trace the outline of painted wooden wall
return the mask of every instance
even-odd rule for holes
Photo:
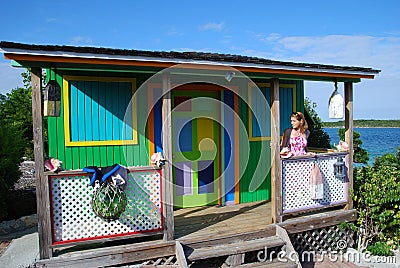
[[[87,166],[106,166],[118,163],[126,166],[149,165],[149,154],[155,151],[162,151],[160,134],[161,126],[156,114],[148,116],[149,106],[158,93],[137,99],[136,108],[132,116],[137,115],[137,143],[125,145],[98,144],[91,146],[80,145],[76,146],[67,146],[65,139],[65,110],[63,106],[65,96],[62,96],[61,116],[57,117],[48,117],[48,152],[50,157],[54,157],[62,160],[64,169],[81,169]],[[238,132],[238,144],[232,144],[232,151],[225,143],[230,142],[223,137],[223,163],[225,163],[236,154],[240,155],[237,161],[239,172],[233,171],[238,167],[225,165],[226,175],[232,177],[232,174],[242,174],[238,185],[232,190],[233,180],[223,179],[226,183],[224,193],[228,196],[227,201],[234,199],[236,203],[244,203],[271,199],[270,165],[271,161],[270,156],[269,138],[257,138],[258,133],[250,123],[252,119],[249,110],[248,100],[237,98],[237,109],[240,118],[247,131]],[[85,125],[72,127],[70,140],[79,142],[80,139],[96,141],[115,139],[121,139],[120,134],[112,131],[113,127],[105,131],[100,129],[91,117],[104,117],[105,121],[114,123],[121,129],[123,124],[117,119],[122,116],[111,116],[102,111],[104,107],[95,103],[101,103],[100,97],[103,84],[94,82],[76,82],[71,88],[81,88],[90,87],[85,92],[92,92],[80,97],[86,101],[81,101],[84,105],[71,106],[76,110],[71,113],[70,124],[82,117],[87,118],[88,125],[95,125],[99,130],[98,134],[86,130]],[[286,88],[280,89],[281,107],[281,134],[285,128],[290,127],[290,114],[294,111],[304,111],[304,86],[303,81],[281,81],[279,84],[294,85],[296,89],[294,93]],[[118,97],[113,97],[113,92],[115,96],[125,95],[128,85],[123,82],[120,88],[116,81],[108,88],[103,101],[113,103],[117,106],[126,106],[126,101]],[[235,109],[233,93],[223,94],[223,100],[230,108]],[[135,75],[136,87],[140,86],[148,77],[144,75]],[[268,85],[259,83],[260,87],[269,102],[269,90]],[[243,91],[242,96],[248,96],[248,85],[239,85],[239,90]],[[233,116],[225,115],[226,124],[233,128]],[[56,77],[58,84],[63,85],[63,74],[59,73]],[[153,124],[152,133],[147,133],[147,124]],[[248,160],[241,157],[246,149],[250,157]],[[155,110],[157,111],[161,109],[157,103]],[[75,94],[74,89],[68,94]],[[267,134],[269,130],[269,121],[267,121],[268,129]],[[266,148],[266,153],[260,152]],[[115,110],[114,115],[120,113]],[[250,147],[244,147],[248,143]],[[98,120],[101,125],[102,119]],[[79,130],[80,127],[86,131]],[[249,141],[250,136],[254,138]]]
[[[48,117],[48,156],[57,158],[63,162],[63,169],[81,169],[87,166],[107,166],[115,163],[119,163],[126,166],[143,165],[149,165],[148,144],[145,131],[144,132],[146,122],[147,100],[137,100],[135,112],[133,113],[137,115],[137,140],[136,144],[120,145],[113,145],[111,140],[120,139],[124,136],[129,136],[129,133],[125,135],[121,135],[123,124],[121,119],[125,110],[119,108],[128,106],[125,97],[129,85],[125,82],[115,82],[107,84],[103,79],[102,81],[78,81],[71,83],[69,94],[75,104],[72,103],[70,115],[71,132],[67,133],[64,120],[66,113],[64,107],[65,97],[62,93],[61,108],[61,113],[59,117]],[[70,141],[74,142],[85,141],[101,142],[92,146],[83,144],[75,145],[70,146],[66,144],[66,135],[70,135]],[[63,74],[59,73],[56,77],[57,82],[63,87],[63,93],[65,90],[63,80]],[[135,88],[148,77],[141,76],[137,76]],[[106,107],[115,107],[106,113]],[[94,131],[92,129],[99,129]]]
[[[271,196],[271,186],[270,165],[271,161],[270,154],[270,137],[256,138],[249,142],[249,160],[240,158],[240,173],[243,174],[240,180],[240,203],[255,202],[255,201],[270,200]],[[282,135],[285,128],[291,127],[290,122],[290,116],[293,111],[304,111],[304,85],[303,81],[290,81],[280,80],[280,112],[281,122],[280,126]],[[250,136],[253,136],[251,132],[256,129],[250,125],[251,115],[249,118],[249,100],[239,100],[239,111],[241,120],[247,128],[248,133],[240,133],[240,152],[246,151],[245,145]],[[258,117],[265,120],[266,124],[261,123],[261,128],[267,128],[263,131],[255,130],[253,134],[262,133],[270,134],[270,122],[268,116],[258,115]],[[269,102],[270,96],[269,85],[264,83],[258,83],[259,87]],[[252,112],[256,112],[258,108],[252,108]],[[292,84],[295,88],[295,93],[291,89]],[[266,148],[267,153],[260,153]],[[268,113],[271,111],[265,111]]]

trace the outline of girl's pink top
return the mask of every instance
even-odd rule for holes
[[[307,145],[307,140],[305,137],[299,136],[294,137],[290,138],[290,146],[292,155],[295,156],[306,155],[306,151],[305,149]]]

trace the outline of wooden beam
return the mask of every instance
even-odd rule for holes
[[[180,242],[176,240],[175,253],[178,265],[178,267],[182,268],[186,268],[188,267],[185,254],[182,246]]]
[[[65,63],[90,64],[124,66],[136,66],[149,67],[168,68],[179,64],[179,68],[214,70],[230,70],[230,67],[218,64],[218,62],[208,64],[192,63],[186,63],[180,64],[176,62],[140,61],[136,60],[118,59],[109,59],[69,57],[38,55],[25,55],[9,53],[4,53],[4,58],[17,61],[25,61],[38,62],[42,66],[50,66],[55,63]],[[370,79],[374,79],[375,74],[359,74],[339,73],[339,69],[331,73],[328,69],[326,72],[321,72],[302,70],[295,70],[268,68],[233,66],[238,70],[242,72],[254,72],[267,74],[282,75],[312,76],[319,77],[328,77],[340,79],[346,78],[349,79],[358,79],[363,78]]]
[[[349,145],[348,164],[348,203],[346,209],[353,209],[353,201],[350,194],[353,189],[353,160],[354,154],[353,137],[354,133],[353,124],[353,84],[350,82],[344,82],[345,105],[345,142]]]
[[[287,254],[291,254],[291,252],[296,252],[292,243],[290,239],[286,230],[280,226],[278,225],[276,225],[276,235],[282,239],[286,244],[285,251]],[[296,254],[292,255],[293,259],[292,261],[294,261],[298,268],[299,268],[303,267],[301,266],[299,256]]]
[[[314,230],[320,228],[337,225],[343,222],[347,222],[356,221],[357,215],[355,208],[351,210],[339,210],[322,213],[314,214],[287,220],[283,222],[278,224],[278,225],[286,230],[290,234],[297,233],[310,230]]]
[[[271,204],[272,220],[275,224],[282,221],[282,181],[280,151],[280,121],[279,84],[279,80],[275,78],[271,80],[271,157],[272,161],[271,166],[271,187],[272,193]]]
[[[41,87],[42,79],[41,68],[31,68],[31,75],[32,97],[33,136],[34,140],[35,173],[36,185],[37,212],[38,218],[39,247],[40,259],[47,259],[52,257],[52,250],[50,249],[51,241],[51,235],[49,195],[47,176],[44,175],[44,158],[43,137],[42,114],[42,91]]]
[[[36,267],[47,267],[45,268],[53,267],[57,268],[66,267],[83,267],[87,268],[94,267],[92,268],[99,267],[120,266],[124,264],[141,261],[152,260],[159,258],[163,258],[175,255],[175,242],[152,241],[150,242],[136,243],[132,244],[98,248],[69,252],[52,258],[48,260],[41,260],[36,263]]]
[[[169,72],[162,75],[163,92],[162,111],[162,141],[164,156],[166,160],[163,172],[162,193],[163,198],[164,230],[164,240],[169,241],[174,239],[174,225],[173,202],[173,189],[172,166],[172,124],[171,111],[172,113],[171,104],[171,81]]]

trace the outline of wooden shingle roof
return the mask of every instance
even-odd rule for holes
[[[44,55],[53,54],[59,56],[65,56],[65,54],[72,53],[77,57],[97,57],[106,56],[123,58],[126,57],[144,58],[148,60],[154,59],[171,62],[175,62],[184,61],[189,63],[194,62],[206,62],[210,64],[221,64],[235,66],[236,64],[257,67],[267,66],[271,68],[277,68],[288,69],[292,68],[305,70],[322,72],[327,71],[369,74],[373,76],[379,74],[380,70],[370,68],[350,66],[343,66],[322,64],[310,63],[304,63],[284,61],[279,61],[255,57],[227,54],[200,52],[153,51],[126,49],[119,49],[99,47],[87,47],[56,45],[36,45],[2,41],[0,47],[3,53]]]

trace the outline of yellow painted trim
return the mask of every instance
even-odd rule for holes
[[[260,141],[271,140],[271,136],[253,137],[252,134],[252,111],[251,107],[252,103],[252,88],[254,84],[249,82],[248,85],[248,103],[249,103],[248,107],[248,111],[249,131],[248,129],[249,137],[249,141]],[[282,88],[291,88],[292,90],[292,103],[293,111],[297,111],[297,107],[296,102],[297,104],[297,91],[296,84],[280,84],[279,87]],[[270,89],[270,83],[256,83],[257,87],[269,87]]]
[[[137,117],[135,113],[137,108],[136,103],[136,98],[133,98],[134,94],[136,90],[136,78],[106,77],[102,77],[80,76],[63,76],[63,88],[64,110],[64,128],[65,146],[93,146],[116,145],[131,145],[138,144],[137,129]],[[69,84],[70,80],[77,81],[87,81],[110,82],[131,82],[132,88],[132,134],[133,140],[118,140],[96,141],[71,141],[70,128],[70,115]]]

